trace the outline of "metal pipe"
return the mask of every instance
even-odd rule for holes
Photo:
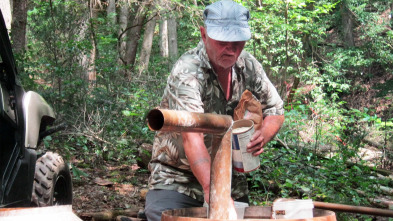
[[[233,121],[231,116],[227,115],[222,115],[207,113],[195,113],[191,112],[174,110],[158,109],[153,109],[147,114],[148,125],[151,130],[158,131],[168,131],[191,132],[198,132],[214,134],[224,134],[231,126]]]
[[[372,215],[378,216],[393,217],[393,210],[390,210],[375,208],[358,206],[346,205],[341,204],[329,203],[314,201],[313,203],[315,208],[324,209],[329,209],[329,210],[345,212]]]
[[[236,211],[230,211],[230,207],[233,202],[231,198],[231,191],[232,157],[232,149],[231,145],[232,141],[232,131],[233,130],[229,129],[224,136],[212,161],[211,171],[210,190],[210,198],[208,214],[208,218],[214,220],[227,220],[235,218],[236,220],[236,214],[233,213]],[[214,149],[218,147],[213,147]]]
[[[232,140],[232,132],[231,128],[233,121],[231,116],[206,113],[195,113],[182,111],[159,109],[154,109],[149,112],[147,117],[148,121],[148,125],[151,130],[160,131],[200,132],[220,135],[214,137],[212,156],[210,187],[210,199],[208,213],[209,219],[218,220],[227,220],[231,218],[235,215],[235,211],[229,211],[232,202],[231,197],[231,185],[232,163],[232,151],[231,146]]]

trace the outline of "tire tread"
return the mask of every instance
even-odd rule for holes
[[[45,206],[49,206],[53,205],[53,198],[55,181],[53,180],[58,176],[60,172],[65,173],[70,173],[68,167],[60,155],[52,152],[48,152],[38,159],[36,165],[36,170],[34,180],[32,198],[32,203],[36,206],[40,207]],[[72,203],[72,187],[71,176],[69,175],[69,183],[71,189],[70,191],[71,196],[70,203]],[[61,170],[67,170],[65,171],[59,171]]]

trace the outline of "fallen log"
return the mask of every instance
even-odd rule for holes
[[[386,195],[388,195],[393,196],[393,188],[388,187],[384,186],[380,186],[379,184],[379,186],[375,185],[374,188],[379,189]]]
[[[118,216],[117,218],[116,216],[116,221],[145,221],[144,219],[132,217],[122,216]]]
[[[393,211],[393,201],[383,198],[376,198],[374,199],[370,199],[369,201],[371,204],[381,208],[387,208]]]
[[[138,208],[133,208],[135,209],[117,210],[112,210],[96,212],[91,212],[79,214],[78,215],[81,219],[85,220],[104,221],[115,220],[118,216],[137,217],[138,213],[141,210]]]
[[[384,145],[381,144],[371,140],[369,140],[365,138],[363,138],[362,141],[363,142],[370,146],[372,146],[376,147],[380,149],[384,148]]]
[[[387,177],[393,175],[393,171],[377,168],[370,166],[357,164],[352,162],[346,162],[345,164],[349,167],[356,166],[362,169],[362,168],[366,168],[370,169],[370,170],[383,175]],[[314,152],[314,150],[308,148],[304,145],[305,146],[300,145],[290,144],[285,143],[281,140],[277,140],[284,148],[288,149],[288,148],[296,150],[298,150],[298,148],[301,148],[302,150],[301,154],[309,156],[308,155],[308,152],[310,152]],[[327,160],[328,158],[317,153],[316,156],[321,159]],[[304,149],[308,151],[307,153],[303,153]]]

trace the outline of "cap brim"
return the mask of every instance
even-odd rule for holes
[[[246,41],[250,39],[251,37],[251,33],[249,28],[247,27],[212,27],[206,26],[207,31],[207,35],[211,38],[218,41],[230,42],[237,41]]]

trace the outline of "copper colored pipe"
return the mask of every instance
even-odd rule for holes
[[[209,219],[218,220],[226,220],[230,219],[230,204],[233,203],[231,199],[231,184],[232,162],[231,136],[232,132],[231,128],[233,121],[231,116],[206,113],[195,113],[182,111],[159,109],[154,109],[149,112],[147,117],[148,125],[151,130],[160,131],[196,132],[215,134],[219,134],[214,137],[212,155],[212,159],[210,187],[210,198],[208,214]]]
[[[222,139],[221,143],[215,155],[212,159],[211,173],[210,188],[210,198],[208,214],[208,218],[214,220],[228,220],[232,218],[231,216],[230,205],[234,203],[231,198],[232,158],[232,150],[231,145],[232,139],[232,131],[230,128],[226,133]],[[214,149],[218,147],[213,147]]]
[[[223,134],[231,127],[232,123],[232,117],[228,115],[222,115],[207,113],[196,113],[184,111],[171,110],[161,109],[153,109],[147,114],[148,125],[151,130],[158,131],[167,131],[190,132],[197,132],[213,134]]]
[[[313,203],[315,208],[324,209],[329,209],[329,210],[345,212],[354,213],[365,214],[378,216],[393,217],[393,210],[380,209],[376,208],[358,206],[354,206],[348,205],[329,203],[321,202],[314,201]]]

